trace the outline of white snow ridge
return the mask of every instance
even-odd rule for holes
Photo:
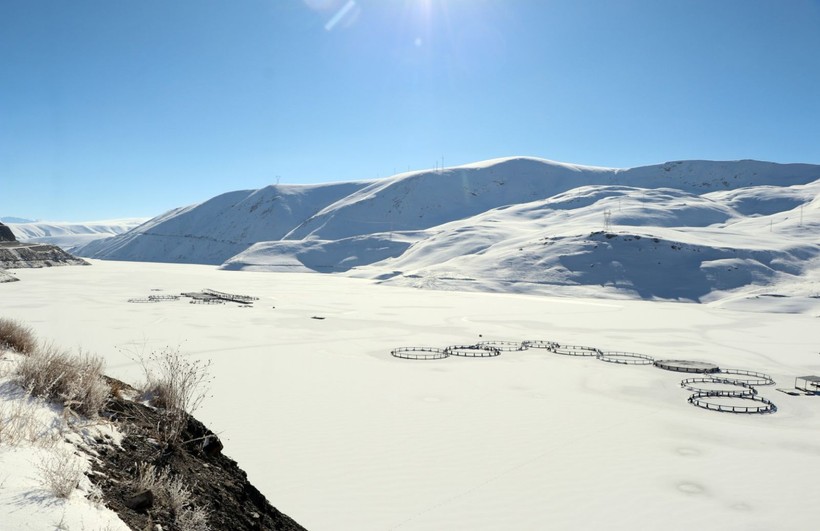
[[[820,165],[780,164],[747,160],[730,162],[682,161],[629,169],[612,169],[567,164],[517,156],[433,171],[407,172],[382,180],[306,186],[283,185],[223,194],[198,205],[172,210],[118,236],[94,241],[74,250],[81,256],[105,259],[210,264],[233,270],[334,272],[408,286],[466,290],[547,293],[593,289],[597,296],[707,301],[744,289],[754,294],[780,286],[792,295],[810,299],[820,293],[818,282],[820,210]]]
[[[19,241],[29,243],[44,243],[58,246],[70,252],[74,248],[102,238],[114,236],[125,232],[138,226],[147,219],[141,218],[126,218],[114,220],[83,222],[41,221],[27,221],[7,223]]]

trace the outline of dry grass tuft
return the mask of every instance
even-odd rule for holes
[[[206,510],[192,505],[193,499],[191,491],[186,487],[180,479],[171,477],[166,470],[159,470],[152,464],[140,463],[137,467],[137,475],[133,482],[133,488],[138,491],[145,490],[151,490],[154,495],[156,503],[170,512],[178,529],[182,531],[206,531],[210,529],[208,522],[208,514]]]
[[[38,403],[36,399],[24,394],[21,390],[19,396],[7,401],[0,401],[0,445],[16,446],[22,444],[30,444],[49,448],[56,440],[57,435],[51,432],[51,427],[43,422],[37,414]]]
[[[145,395],[155,407],[163,409],[166,419],[158,435],[165,443],[176,443],[187,422],[187,414],[193,413],[200,405],[206,396],[211,379],[209,373],[210,361],[190,360],[185,357],[177,350],[166,349],[141,360],[146,380],[143,389]]]
[[[180,531],[208,531],[212,528],[208,525],[209,514],[206,509],[196,506],[198,507],[189,507],[176,518],[176,523]]]
[[[0,318],[0,349],[12,350],[22,354],[30,354],[36,350],[37,346],[37,341],[31,329],[18,321],[6,318]]]
[[[67,499],[78,486],[84,475],[81,465],[75,456],[69,452],[65,451],[50,456],[41,462],[38,466],[41,481],[44,487],[55,496],[62,499]]]
[[[59,402],[71,410],[91,418],[97,417],[108,398],[110,389],[102,377],[103,363],[101,358],[80,353],[76,355],[51,345],[36,350],[21,360],[15,371],[15,380],[32,395]]]

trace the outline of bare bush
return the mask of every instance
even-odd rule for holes
[[[187,414],[192,414],[201,404],[207,394],[211,379],[209,373],[210,361],[186,359],[178,350],[165,349],[141,359],[146,381],[144,387],[144,394],[154,406],[165,410],[166,422],[160,427],[158,436],[168,443],[176,442],[187,423]]]
[[[21,396],[0,403],[0,444],[14,446],[23,443],[47,446],[54,441],[54,437],[49,435],[49,427],[37,415],[37,402],[29,396],[20,391]]]
[[[192,492],[183,484],[182,479],[171,477],[166,470],[159,470],[153,465],[141,462],[137,467],[137,473],[133,483],[134,490],[150,490],[154,495],[155,503],[169,511],[177,527],[183,531],[206,531],[210,529],[208,522],[208,514],[206,510],[192,505],[193,499]]]
[[[147,382],[146,391],[152,394],[152,400],[155,406],[167,409],[178,409],[192,414],[201,404],[207,393],[207,387],[210,382],[209,369],[211,361],[195,360],[190,360],[185,357],[177,350],[166,349],[158,353],[151,354],[148,358],[148,364],[143,364]]]
[[[103,363],[101,358],[81,353],[76,355],[50,344],[34,351],[28,356],[22,359],[15,370],[15,379],[24,388],[33,395],[57,401],[73,411],[89,417],[96,417],[106,402],[110,389],[102,377]]]
[[[28,327],[15,320],[4,318],[0,318],[0,349],[11,350],[24,354],[30,354],[36,350],[37,342],[32,330]]]
[[[176,518],[176,523],[180,531],[210,531],[211,528],[208,522],[209,516],[208,511],[201,507],[189,507]]]
[[[40,462],[38,466],[41,481],[44,487],[56,497],[64,499],[68,498],[71,494],[78,486],[83,477],[83,473],[82,466],[78,459],[69,452],[65,451],[52,455]]]

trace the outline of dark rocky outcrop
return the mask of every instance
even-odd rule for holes
[[[31,268],[49,267],[63,265],[90,265],[85,260],[75,257],[57,246],[48,244],[19,243],[10,228],[0,222],[0,269]],[[8,275],[0,275],[8,281]]]
[[[84,260],[73,256],[57,246],[45,244],[29,244],[12,241],[0,242],[0,268],[12,269],[19,268],[30,268],[49,267],[63,265],[90,265]]]
[[[118,425],[125,435],[120,448],[103,442],[92,447],[93,474],[89,478],[102,490],[104,503],[116,513],[133,530],[154,529],[158,524],[163,530],[170,531],[180,529],[171,510],[159,502],[154,493],[135,488],[134,479],[138,476],[140,464],[151,465],[183,483],[192,494],[193,504],[207,511],[209,529],[238,531],[249,530],[267,530],[298,531],[304,528],[271,505],[262,493],[248,481],[246,473],[231,459],[222,453],[222,444],[217,436],[194,417],[186,414],[182,433],[171,442],[162,443],[157,427],[167,420],[162,410],[116,396],[110,399],[103,414]],[[131,389],[126,384],[109,378],[112,388]]]
[[[2,223],[0,223],[0,242],[15,242],[16,238],[10,228]]]

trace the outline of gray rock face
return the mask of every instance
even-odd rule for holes
[[[4,241],[0,243],[0,268],[10,269],[50,267],[64,265],[90,265],[85,261],[75,257],[56,246],[43,244],[30,244]]]
[[[17,240],[10,228],[2,223],[0,223],[0,242],[4,241],[13,242]]]

